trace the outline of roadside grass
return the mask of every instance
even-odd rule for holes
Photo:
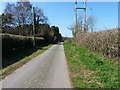
[[[78,46],[74,44],[66,43],[64,43],[64,48],[66,57],[69,70],[69,74],[70,76],[71,82],[74,88],[120,88],[118,77],[118,65],[114,63],[114,61],[112,60],[103,58],[101,55],[91,52],[88,50],[82,47]]]
[[[7,67],[2,69],[1,71],[0,69],[0,79],[6,78],[5,77],[13,72],[17,69],[22,66],[35,57],[42,53],[53,45],[54,44],[50,44],[50,45],[42,47],[36,51],[31,54],[32,55],[27,56],[22,59],[21,59],[15,63]],[[30,51],[26,52],[28,53],[32,52]],[[25,54],[27,53],[22,53]],[[23,54],[23,56],[24,56],[24,55]],[[16,57],[15,56],[15,58],[16,58]]]

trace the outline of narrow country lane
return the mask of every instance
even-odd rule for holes
[[[68,74],[68,70],[67,68],[65,56],[64,51],[63,45],[56,44],[49,49],[45,51],[45,52],[38,56],[33,59],[25,65],[17,70],[13,73],[0,82],[1,84],[2,82],[2,88],[71,88],[70,82]]]

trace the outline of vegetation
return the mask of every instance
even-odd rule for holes
[[[51,26],[51,27],[47,24],[38,24],[40,25],[36,25],[35,36],[36,37],[43,37],[46,44],[47,43],[54,43],[58,41],[61,41],[62,40],[62,36],[59,32],[59,28],[55,26]],[[10,34],[25,36],[33,36],[33,27],[31,23],[30,25],[26,25],[19,27],[20,26],[14,27],[12,27],[6,26],[2,28],[2,33],[9,34]],[[21,29],[22,30],[23,30],[25,31],[22,31],[24,33],[21,35]]]
[[[2,33],[14,34],[16,35],[29,36],[33,36],[33,21],[35,24],[35,36],[39,37],[43,37],[45,41],[45,43],[53,43],[57,42],[57,41],[62,39],[62,37],[60,33],[59,32],[59,28],[55,26],[51,26],[50,28],[50,25],[48,23],[48,19],[44,14],[41,8],[36,7],[34,10],[34,12],[32,12],[32,4],[28,1],[30,0],[25,0],[23,3],[23,0],[18,0],[18,2],[14,3],[7,3],[6,7],[5,8],[4,12],[1,16],[0,14],[0,19],[2,19]],[[35,17],[33,19],[32,15],[34,14]],[[34,19],[34,22],[33,20]]]
[[[118,33],[118,29],[114,29],[110,30],[106,30],[97,32],[85,33],[80,34],[75,38],[67,40],[67,42],[73,43],[78,45],[81,46],[82,46],[89,49],[89,50],[103,54],[103,55],[108,57],[109,58],[115,58],[116,62],[117,63],[119,59],[120,56],[118,51],[120,50],[118,50],[119,48],[118,49],[119,45],[118,35],[119,37]]]
[[[28,37],[15,35],[7,34],[0,34],[1,37],[2,35],[2,46],[3,50],[2,48],[2,54],[3,58],[6,57],[10,56],[13,52],[16,52],[20,50],[33,48],[33,37],[28,36],[30,37]],[[44,38],[41,37],[37,38],[39,37],[35,38],[36,47],[37,46],[41,46],[44,42]]]
[[[3,73],[3,74],[10,71],[10,72],[15,69],[19,67],[19,60],[23,59],[24,58],[23,62],[20,61],[20,65],[33,57],[35,55],[33,55],[29,57],[29,54],[30,56],[32,52],[33,54],[37,49],[38,51],[38,47],[40,47],[58,42],[58,41],[62,40],[62,36],[59,32],[59,27],[55,26],[50,26],[48,23],[48,19],[44,14],[41,8],[36,7],[34,8],[34,12],[32,12],[32,4],[28,1],[30,0],[24,0],[24,3],[23,0],[19,0],[15,3],[7,3],[3,14],[1,15],[0,16],[0,20],[2,24],[0,27],[0,36],[2,36],[2,58],[3,68],[8,67]],[[34,22],[35,29],[33,32],[33,23]],[[40,51],[40,52],[44,51],[42,47]],[[35,17],[33,19],[33,13]],[[14,65],[15,64],[18,60],[18,63]],[[28,56],[26,59],[25,56]],[[39,53],[40,55],[39,51],[37,54]],[[35,46],[34,44],[35,41]],[[16,55],[17,57],[14,56]],[[12,63],[13,65],[11,65]],[[35,54],[36,56],[36,53]],[[9,66],[10,65],[12,66]]]
[[[67,60],[68,66],[69,68],[71,81],[74,88],[120,88],[118,77],[118,65],[112,60],[103,58],[103,56],[92,52],[82,47],[78,46],[74,44],[66,43],[64,43],[64,47],[65,53]]]
[[[20,27],[25,25],[28,24],[32,24],[33,21],[31,20],[33,20],[32,15],[33,15],[32,8],[33,7],[31,3],[30,4],[29,0],[24,0],[26,1],[20,0],[19,0],[15,3],[7,3],[7,4],[5,8],[4,13],[2,15],[3,19],[2,17],[2,26],[20,26]],[[35,8],[35,14],[34,12],[35,16],[35,23],[38,24],[46,24],[48,19],[47,18],[44,14],[41,8]]]
[[[16,55],[18,56],[14,58],[12,58],[14,62],[14,60],[19,59],[19,57],[24,56],[23,58],[17,61],[17,62],[3,69],[0,71],[0,78],[3,78],[12,73],[14,71],[26,63],[33,58],[40,54],[52,46],[52,44],[51,45],[45,46],[35,50],[35,49],[32,49],[32,50],[30,49],[30,50],[26,50],[26,53],[25,50],[22,51],[22,53],[20,52],[19,54],[17,52]],[[30,55],[28,53],[30,53]],[[28,54],[28,57],[27,54]],[[33,50],[33,51],[32,51]],[[32,51],[32,52],[31,51]]]
[[[0,14],[0,20],[2,21],[2,25],[0,27],[2,27],[2,30],[0,29],[2,32],[2,34],[0,34],[1,37],[2,35],[2,45],[3,51],[2,49],[3,55],[3,60],[5,56],[6,57],[9,57],[14,52],[25,49],[29,49],[33,48],[37,46],[42,46],[43,44],[47,44],[56,43],[58,41],[62,40],[62,36],[59,32],[59,28],[55,26],[51,26],[47,23],[48,21],[47,17],[44,14],[41,8],[35,8],[34,13],[35,19],[34,17],[35,29],[35,35],[33,35],[33,21],[32,14],[33,16],[32,8],[32,4],[27,0],[23,2],[21,1],[23,0],[18,0],[18,2],[14,3],[7,3],[6,7],[5,8],[4,12],[1,16]],[[35,46],[34,43],[34,36],[35,38]],[[9,46],[8,44],[9,42]]]
[[[86,25],[84,25],[84,20],[82,16],[83,15],[80,15],[76,23],[76,25],[72,25],[71,27],[67,28],[72,31],[73,37],[75,37],[82,33],[84,33],[93,32],[95,28],[95,23],[96,21],[94,16],[93,15],[89,15],[86,21]]]

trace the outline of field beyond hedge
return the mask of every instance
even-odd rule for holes
[[[67,60],[68,67],[69,69],[69,73],[72,85],[73,85],[73,88],[120,88],[120,87],[119,83],[120,85],[118,78],[119,80],[119,75],[118,73],[119,69],[117,64],[115,64],[113,60],[103,58],[103,56],[100,56],[100,55],[87,50],[87,49],[84,48],[80,46],[74,45],[76,44],[64,43],[64,47],[65,53]]]

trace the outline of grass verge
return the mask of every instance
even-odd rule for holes
[[[52,44],[50,44],[50,45],[42,47],[42,48],[37,50],[37,51],[34,52],[30,55],[26,57],[11,65],[1,70],[0,71],[0,79],[2,79],[6,77],[6,76],[10,74],[17,69],[28,62],[29,61],[43,52],[52,46]]]
[[[64,43],[64,48],[68,66],[71,80],[71,82],[74,88],[120,88],[118,77],[118,65],[113,62],[115,61],[108,59],[106,59],[102,57],[98,54],[91,52],[84,48],[73,44],[68,43]]]

